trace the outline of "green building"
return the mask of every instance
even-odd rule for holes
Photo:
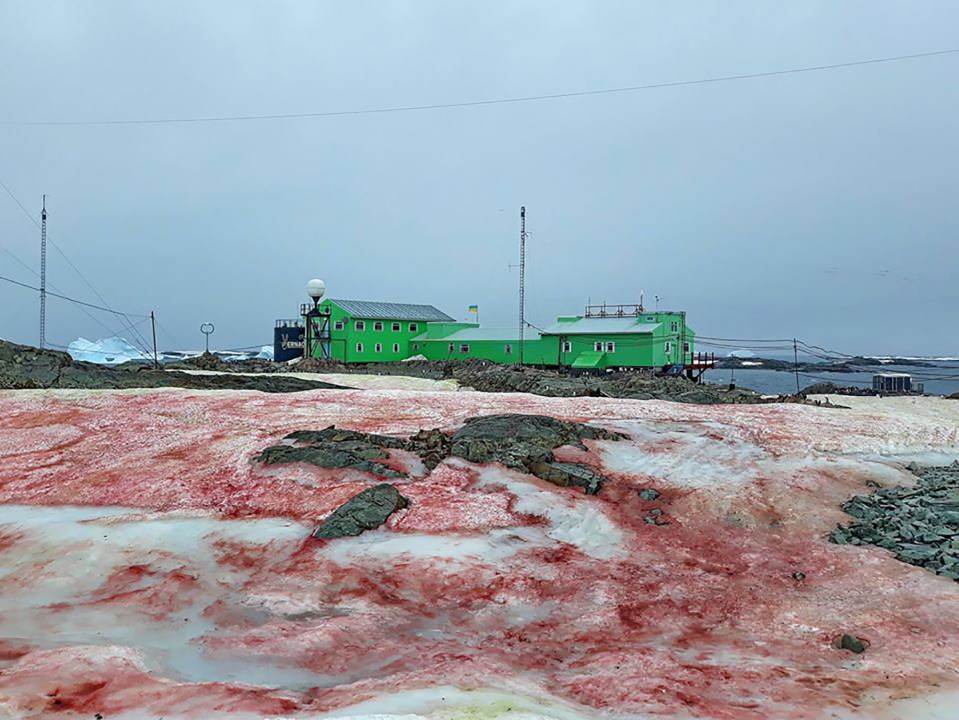
[[[416,354],[410,347],[411,339],[424,333],[428,324],[434,322],[446,323],[453,322],[452,318],[431,305],[343,300],[327,298],[318,305],[321,311],[330,313],[330,354],[333,359],[349,363],[381,362],[398,361]]]
[[[541,334],[542,353],[548,360],[546,364],[584,369],[644,367],[661,367],[692,364],[696,334],[687,326],[684,312],[646,312],[640,307],[629,313],[617,305],[609,309],[601,305],[601,310],[587,309],[586,315],[560,316],[555,323],[546,328]]]
[[[412,340],[412,352],[423,356],[430,360],[464,359],[474,357],[501,363],[520,363],[520,343],[517,328],[482,328],[476,323],[451,322],[447,323],[429,323],[424,334]],[[545,365],[548,358],[543,354],[540,333],[533,331],[526,331],[523,344],[523,364]]]
[[[531,365],[593,370],[620,368],[662,368],[681,365],[691,377],[712,365],[695,354],[695,334],[686,324],[686,312],[661,311],[648,312],[640,305],[588,306],[584,315],[560,316],[555,323],[542,330],[529,329],[524,335],[521,351],[518,331],[514,328],[482,328],[477,323],[458,322],[431,305],[422,305],[326,299],[319,304],[321,310],[330,313],[330,353],[333,359],[351,363],[399,361],[418,356],[431,360],[458,360],[478,358],[500,363],[519,363]]]

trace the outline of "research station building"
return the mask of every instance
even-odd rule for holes
[[[331,359],[349,363],[391,362],[420,357],[430,360],[462,360],[477,358],[494,362],[550,367],[566,367],[586,371],[619,368],[681,368],[689,374],[699,373],[712,364],[695,351],[695,333],[686,325],[686,313],[681,311],[648,311],[641,305],[588,305],[583,315],[561,316],[545,328],[528,327],[521,342],[517,328],[485,328],[476,323],[457,321],[432,305],[349,300],[328,298],[317,304],[318,311],[328,318],[328,338],[325,343]],[[320,344],[306,342],[315,357],[321,357]]]

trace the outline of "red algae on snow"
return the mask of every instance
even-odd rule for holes
[[[555,399],[493,394],[321,391],[280,397],[240,392],[164,391],[0,393],[0,710],[14,717],[323,717],[327,714],[453,713],[446,696],[471,717],[509,716],[511,706],[531,717],[771,719],[897,718],[893,698],[929,698],[959,688],[959,585],[902,563],[879,549],[827,544],[823,534],[843,517],[838,504],[867,485],[908,481],[908,474],[879,456],[959,452],[959,406],[938,406],[920,413],[821,409],[795,406],[703,407],[586,398]],[[597,497],[508,470],[449,458],[429,474],[395,482],[411,503],[378,529],[353,538],[321,542],[308,538],[311,525],[377,479],[360,473],[299,466],[262,469],[252,458],[292,430],[330,426],[399,435],[434,427],[453,429],[469,416],[496,412],[542,413],[619,430],[630,439],[559,450],[560,460],[593,463],[610,478]],[[833,639],[848,631],[871,643],[862,656],[835,649]],[[413,459],[397,453],[393,467],[420,471]],[[909,718],[949,717],[910,710]]]

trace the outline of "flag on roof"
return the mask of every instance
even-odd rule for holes
[[[468,309],[469,312],[474,313],[478,313],[478,305],[470,305]]]

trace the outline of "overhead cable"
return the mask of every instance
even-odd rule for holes
[[[0,120],[0,126],[86,126],[180,124],[222,122],[279,120],[381,114],[536,102],[572,98],[626,93],[675,87],[711,84],[813,72],[820,72],[852,67],[922,59],[959,53],[959,48],[908,54],[759,72],[589,90],[469,101],[309,112],[236,115],[84,120]]]

